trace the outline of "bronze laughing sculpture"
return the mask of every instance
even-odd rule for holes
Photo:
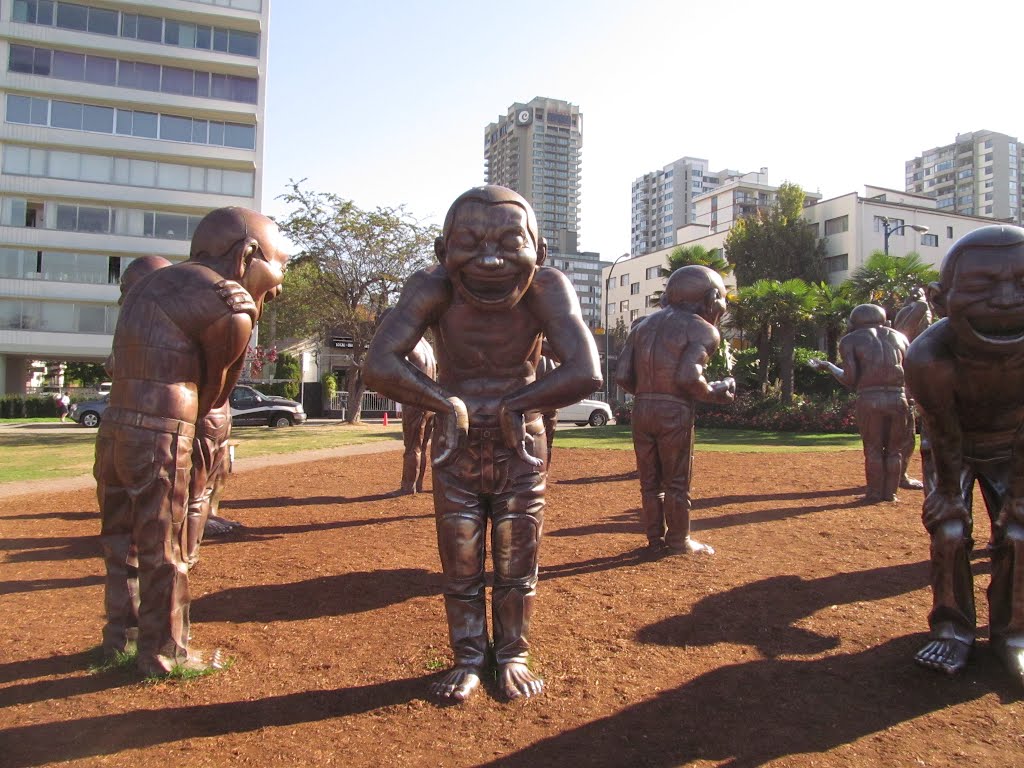
[[[430,687],[442,700],[463,701],[480,685],[488,660],[488,637],[485,595],[486,530],[489,519],[494,578],[492,594],[493,652],[501,691],[509,698],[530,697],[543,691],[543,680],[528,668],[528,636],[538,574],[537,559],[545,504],[546,446],[541,414],[573,403],[601,386],[600,367],[595,342],[584,324],[575,292],[564,274],[543,265],[548,251],[531,207],[520,195],[502,186],[485,186],[469,190],[454,200],[434,247],[439,265],[417,272],[406,285],[395,309],[383,320],[368,350],[364,371],[366,383],[396,400],[438,413],[432,444],[433,492],[438,543],[444,580],[444,599],[455,666]],[[439,377],[435,383],[406,359],[428,328],[433,329]],[[545,334],[561,365],[542,379],[535,377]]]
[[[279,294],[287,256],[275,224],[261,214],[238,207],[213,210],[197,226],[188,261],[160,268],[147,275],[126,293],[114,335],[112,359],[113,386],[97,439],[94,471],[101,516],[101,541],[106,568],[104,652],[108,657],[127,650],[137,621],[137,666],[144,675],[163,675],[177,668],[208,668],[198,654],[189,654],[189,597],[184,532],[196,425],[212,410],[222,407],[239,375],[250,335],[266,301]],[[138,607],[129,588],[133,553],[138,557]]]
[[[863,445],[865,461],[866,488],[865,501],[894,501],[904,468],[903,454],[911,417],[905,387],[903,363],[908,345],[907,337],[887,326],[885,309],[875,304],[860,304],[851,311],[849,322],[850,331],[839,341],[843,369],[825,360],[811,359],[808,364],[817,370],[831,372],[840,383],[857,393],[856,418]]]
[[[988,589],[990,644],[1015,680],[1024,682],[1024,357],[1024,228],[993,224],[960,237],[942,261],[939,281],[929,286],[929,298],[941,318],[913,342],[906,361],[908,379],[932,445],[935,486],[924,500],[923,521],[931,539],[931,578],[933,606],[929,616],[930,639],[914,658],[922,666],[951,674],[964,668],[975,642],[976,619],[971,562],[973,520],[971,504],[975,482],[980,488],[992,525],[990,585]]]
[[[690,499],[695,401],[727,403],[735,399],[735,382],[731,378],[709,383],[704,376],[704,367],[719,347],[720,336],[716,326],[726,310],[726,290],[720,274],[704,266],[688,265],[672,273],[661,299],[661,309],[637,322],[630,331],[618,360],[615,383],[635,396],[632,414],[632,431],[641,491],[642,515],[650,554],[714,553],[713,548],[690,537]]]

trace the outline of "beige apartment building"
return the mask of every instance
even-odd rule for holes
[[[863,196],[854,192],[825,200],[814,194],[809,195],[803,215],[825,241],[829,280],[833,285],[843,282],[876,251],[886,251],[899,257],[915,251],[927,263],[938,266],[952,242],[970,231],[994,223],[986,217],[964,215],[938,209],[935,198],[868,185]],[[631,259],[626,255],[603,269],[602,284],[606,286],[605,309],[609,328],[614,328],[621,317],[627,328],[633,320],[658,310],[657,300],[666,283],[661,271],[666,265],[668,256],[677,245]],[[736,219],[751,212],[751,206],[770,204],[777,188],[752,174],[697,198],[696,222],[678,230],[678,246],[701,245],[708,249],[723,249],[729,230]],[[734,288],[734,280],[727,277],[727,287]]]
[[[132,259],[152,253],[177,261],[186,258],[195,224],[211,209],[229,205],[260,208],[270,0],[81,0],[9,0],[0,4],[0,113],[0,393],[24,391],[33,361],[102,361],[109,354],[117,312],[119,274]]]
[[[936,208],[942,211],[1012,222],[1019,225],[1023,222],[1020,199],[1024,191],[1024,146],[1015,137],[987,130],[980,130],[957,135],[953,143],[927,150],[917,157],[906,162],[906,190],[936,199]]]

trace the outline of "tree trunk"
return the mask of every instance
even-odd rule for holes
[[[765,325],[760,330],[757,337],[758,365],[758,375],[759,387],[762,395],[767,394],[769,383],[770,357],[771,343],[770,326]]]
[[[348,406],[346,416],[346,422],[350,424],[359,424],[361,420],[361,415],[362,397],[365,390],[365,386],[363,378],[361,374],[361,365],[357,363],[353,363],[348,370]]]
[[[783,405],[789,405],[793,402],[794,384],[794,362],[796,329],[794,325],[786,324],[780,327],[779,369],[781,381],[781,401]]]

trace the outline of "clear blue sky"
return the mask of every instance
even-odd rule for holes
[[[577,103],[583,115],[581,247],[610,259],[629,250],[631,181],[684,155],[707,158],[712,169],[767,170],[772,181],[788,180],[829,197],[862,190],[866,183],[903,189],[905,161],[932,147],[952,142],[958,132],[988,129],[1024,138],[1019,51],[1024,15],[1018,0],[994,0],[974,7],[944,0],[826,1],[538,0],[486,3],[475,0],[272,0],[263,211],[275,216],[286,210],[276,198],[291,179],[307,179],[308,188],[334,192],[365,208],[404,205],[416,217],[439,224],[452,198],[483,181],[483,131],[514,102],[545,96]]]

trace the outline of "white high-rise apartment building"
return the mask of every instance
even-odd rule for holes
[[[696,198],[744,175],[738,171],[725,169],[716,173],[708,171],[708,160],[684,156],[659,170],[645,174],[632,183],[631,256],[639,256],[678,244],[676,231],[696,221]],[[768,169],[762,168],[759,173],[766,174]]]
[[[957,134],[955,142],[928,150],[919,156],[906,162],[906,191],[936,198],[937,210],[1022,224],[1020,199],[1024,191],[1024,146],[1015,137],[986,130]]]
[[[548,264],[566,273],[579,295],[583,316],[590,328],[601,326],[599,253],[579,251],[582,146],[582,116],[577,106],[562,100],[538,97],[526,103],[513,103],[502,116],[485,128],[484,139],[485,179],[488,184],[497,184],[511,188],[528,200],[535,211],[542,236],[547,240],[550,253]]]
[[[260,208],[269,9],[270,0],[7,0],[0,5],[0,113],[0,392],[24,392],[29,360],[102,361],[109,354],[116,317],[120,273],[133,258],[153,253],[174,260],[186,259],[194,226],[209,210],[230,205]]]

